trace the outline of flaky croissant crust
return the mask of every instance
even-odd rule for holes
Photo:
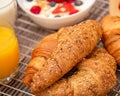
[[[113,16],[107,15],[109,16],[105,16],[101,21],[101,23],[103,30],[103,37],[102,35],[103,38],[102,39],[105,46],[105,47],[112,56],[114,56],[119,66],[120,64],[120,17],[118,16]]]
[[[48,87],[63,76],[65,74],[69,71],[79,62],[91,52],[94,48],[101,37],[102,31],[101,27],[96,21],[92,20],[88,20],[76,25],[63,28],[61,28],[58,32],[45,37],[43,40],[41,40],[37,47],[33,50],[32,57],[28,65],[25,76],[23,79],[23,83],[30,86],[33,93],[38,93]]]
[[[81,64],[80,62],[77,66],[77,70],[73,75],[66,78],[64,78],[61,80],[59,80],[55,83],[41,92],[37,93],[36,96],[104,96],[112,89],[113,89],[116,84],[116,74],[115,76],[116,68],[116,63],[114,58],[109,54],[108,53],[105,49],[101,48],[96,48],[98,49],[95,49],[91,56],[87,59],[83,60]]]

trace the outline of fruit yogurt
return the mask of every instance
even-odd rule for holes
[[[16,18],[16,14],[17,8],[16,0],[0,0],[0,22],[5,23],[7,22],[8,23],[13,26],[15,22]]]
[[[26,10],[31,13],[35,15],[41,16],[42,17],[57,18],[63,17],[74,14],[80,11],[84,8],[84,2],[85,4],[87,0],[24,0],[24,6],[25,10]]]

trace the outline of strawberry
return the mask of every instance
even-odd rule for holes
[[[57,6],[59,7],[55,8],[56,9],[52,11],[53,14],[57,14],[62,12],[61,9],[62,8],[64,7],[60,6],[62,7]],[[65,11],[64,10],[64,12],[65,12]]]
[[[46,0],[49,2],[53,2],[60,3],[67,2],[71,3],[75,1],[76,0]]]
[[[67,0],[65,1],[71,3],[75,1],[76,0]]]
[[[54,0],[54,2],[59,3],[61,3],[65,1],[66,0]]]
[[[70,11],[69,14],[70,15],[74,14],[80,11],[78,10],[74,9]]]
[[[70,8],[71,9],[72,9],[71,5],[72,6],[70,3],[64,2],[61,6],[57,6],[57,8],[55,8],[55,11],[54,9],[52,13],[55,14],[59,13],[68,12]]]
[[[76,11],[74,7],[71,3],[65,2],[64,1],[63,5],[59,6],[54,10],[51,12],[54,14],[60,13],[69,12],[71,14]]]
[[[74,9],[74,7],[71,3],[65,2],[64,1],[63,7],[64,7],[68,10],[66,11],[70,11]]]
[[[55,1],[53,0],[46,0],[49,2]]]
[[[41,10],[41,7],[39,6],[33,6],[30,10],[31,12],[35,14],[39,14]]]

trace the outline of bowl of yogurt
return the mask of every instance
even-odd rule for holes
[[[67,26],[73,25],[80,22],[82,20],[89,14],[90,10],[94,4],[96,0],[17,0],[18,4],[24,12],[26,12],[29,17],[37,24],[45,28],[50,29],[58,29],[62,27]]]

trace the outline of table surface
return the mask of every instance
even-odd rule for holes
[[[34,96],[30,93],[29,92],[29,88],[22,84],[21,79],[23,78],[26,67],[31,57],[31,53],[34,48],[43,37],[47,35],[56,32],[52,30],[47,30],[40,27],[35,24],[35,23],[31,21],[29,17],[18,7],[18,14],[15,26],[15,32],[19,42],[21,56],[19,64],[19,71],[15,78],[12,78],[12,81],[10,83],[6,84],[0,83],[0,96]],[[100,21],[102,17],[108,14],[108,0],[97,0],[88,17],[84,19],[93,19],[99,21]],[[117,70],[118,82],[117,86],[106,96],[120,96],[120,91],[119,93],[120,88],[120,84],[119,82],[120,78],[119,71],[120,71],[118,68]]]

